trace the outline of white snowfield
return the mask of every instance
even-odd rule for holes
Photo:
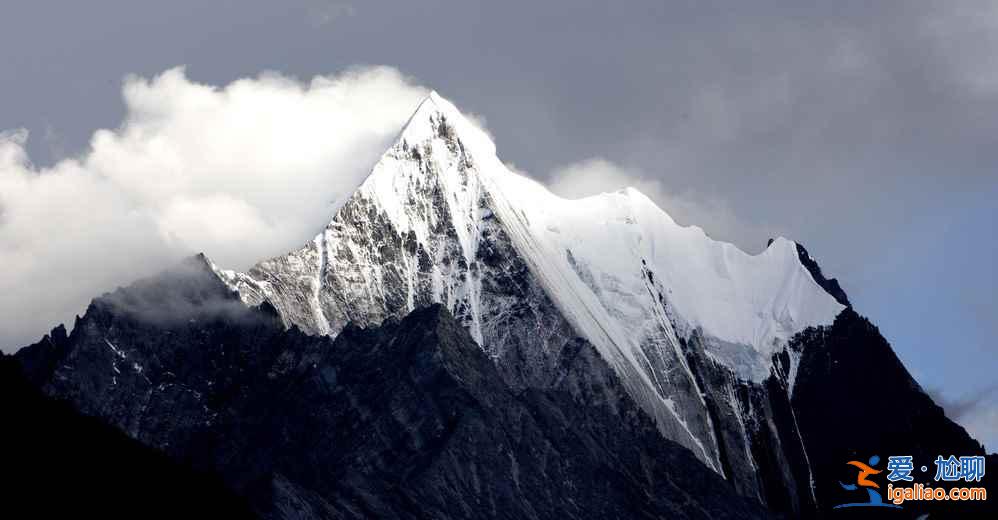
[[[681,225],[632,187],[576,200],[561,199],[539,183],[509,169],[498,157],[490,137],[434,92],[417,109],[396,142],[375,165],[369,177],[338,210],[329,226],[302,249],[262,263],[247,273],[218,272],[250,305],[269,300],[287,321],[309,332],[336,335],[348,320],[370,323],[405,314],[426,300],[444,303],[464,320],[476,341],[492,354],[504,336],[499,323],[507,304],[500,296],[484,296],[490,276],[481,261],[483,248],[492,246],[499,226],[540,287],[577,335],[587,339],[614,368],[637,399],[659,422],[670,422],[669,435],[701,455],[709,466],[719,469],[716,444],[698,387],[680,350],[682,341],[698,334],[708,356],[745,380],[760,381],[770,374],[771,357],[793,335],[809,326],[830,324],[844,307],[820,287],[799,260],[794,242],[778,237],[762,254],[749,255],[731,244],[711,240],[699,227]]]

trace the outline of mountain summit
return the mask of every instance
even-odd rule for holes
[[[494,359],[508,382],[519,387],[548,387],[560,376],[555,361],[566,344],[578,335],[591,343],[616,371],[636,401],[655,419],[664,435],[690,448],[704,463],[720,473],[746,472],[757,464],[746,450],[750,435],[741,431],[738,453],[722,456],[723,430],[740,431],[761,412],[738,406],[730,388],[719,395],[725,416],[712,418],[710,396],[691,366],[691,355],[702,359],[695,363],[730,371],[732,381],[760,382],[770,375],[772,355],[784,348],[789,338],[809,326],[829,325],[844,307],[825,291],[800,261],[795,244],[780,237],[759,255],[748,255],[735,246],[710,239],[697,227],[682,227],[646,197],[632,188],[577,200],[564,200],[501,162],[489,136],[438,94],[429,94],[367,178],[316,237],[299,250],[260,263],[245,273],[219,272],[250,306],[269,301],[288,324],[315,334],[337,335],[348,322],[371,325],[433,303],[442,303],[468,328],[477,344]]]

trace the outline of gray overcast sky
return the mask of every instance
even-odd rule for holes
[[[613,189],[620,178],[650,192],[679,222],[699,224],[711,235],[756,253],[770,236],[783,235],[804,243],[829,274],[839,278],[860,312],[872,317],[919,380],[994,450],[998,444],[998,400],[992,384],[998,365],[996,283],[998,167],[998,4],[980,1],[599,2],[578,0],[559,2],[338,2],[325,0],[132,2],[124,1],[55,2],[38,0],[6,5],[0,23],[0,128],[30,130],[27,150],[33,164],[43,166],[86,153],[94,130],[119,127],[127,113],[120,82],[130,73],[149,78],[182,64],[190,81],[221,86],[268,70],[305,80],[360,65],[387,65],[410,77],[409,84],[433,88],[484,120],[505,160],[564,191]],[[303,229],[321,226],[321,211]]]

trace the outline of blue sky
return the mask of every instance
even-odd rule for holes
[[[912,208],[910,216],[912,224],[879,250],[862,255],[870,261],[854,280],[846,280],[846,287],[857,309],[872,318],[892,344],[901,359],[924,388],[941,400],[951,416],[963,410],[956,419],[963,424],[969,422],[987,435],[980,439],[992,452],[998,444],[998,418],[995,414],[998,353],[995,341],[998,326],[994,288],[998,286],[994,267],[998,252],[998,239],[994,230],[998,217],[998,189],[993,188],[970,194],[950,194],[940,190],[940,197],[953,197],[953,203],[933,210]]]

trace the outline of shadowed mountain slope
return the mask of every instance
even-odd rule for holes
[[[17,355],[31,378],[49,394],[107,422],[175,460],[218,473],[230,489],[249,500],[257,513],[267,518],[741,518],[766,516],[762,508],[736,495],[730,484],[700,463],[688,450],[661,437],[652,420],[632,401],[614,374],[589,343],[575,339],[561,352],[559,381],[547,389],[514,389],[504,381],[493,362],[443,306],[418,309],[403,319],[366,329],[348,325],[335,340],[284,329],[272,308],[245,308],[213,274],[205,260],[196,257],[182,267],[95,300],[68,337],[58,331]]]

